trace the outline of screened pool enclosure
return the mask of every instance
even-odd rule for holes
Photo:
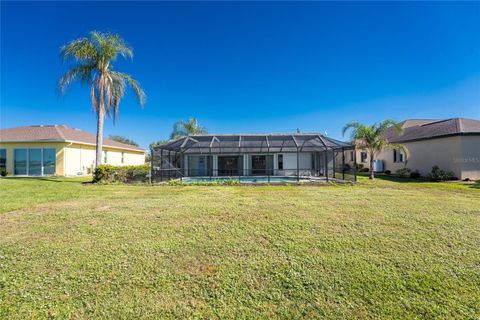
[[[153,182],[166,181],[170,179],[200,180],[237,179],[248,182],[256,181],[269,182],[276,182],[283,181],[278,177],[285,177],[286,181],[314,180],[323,181],[335,180],[356,181],[354,146],[319,134],[298,134],[271,134],[213,135],[207,134],[184,137],[156,147],[151,150],[151,176]]]

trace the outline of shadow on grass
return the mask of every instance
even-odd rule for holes
[[[480,181],[477,181],[477,182],[469,184],[468,187],[476,189],[480,189]]]
[[[464,185],[470,188],[480,189],[480,180],[478,181],[432,181],[424,178],[414,179],[407,177],[401,177],[390,175],[380,174],[376,174],[375,179],[393,182],[402,183],[446,183],[459,184]],[[368,177],[368,174],[360,173],[359,172],[358,176]]]
[[[431,182],[431,181],[424,179],[414,179],[406,177],[405,178],[396,176],[380,174],[375,174],[375,179],[388,181],[392,182],[407,183],[413,183],[411,182],[422,183]],[[368,178],[369,176],[368,174],[360,173],[359,172],[358,176],[362,176]]]
[[[85,184],[89,184],[93,183],[92,180],[83,181],[78,179],[77,177],[72,178],[58,177],[9,177],[5,179],[11,180],[15,180],[34,181],[44,181],[48,182],[65,183]]]

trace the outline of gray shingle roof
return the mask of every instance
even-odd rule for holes
[[[39,141],[61,141],[76,142],[94,145],[96,142],[96,136],[91,133],[64,125],[34,125],[30,126],[26,126],[4,129],[0,129],[0,141],[5,142]],[[135,146],[122,143],[104,138],[103,141],[104,146],[139,151],[145,151],[142,149]]]
[[[302,151],[315,151],[324,150],[325,148],[332,149],[351,148],[350,144],[327,137],[317,133],[302,133],[274,134],[269,133],[265,134],[212,134],[194,135],[177,139],[164,145],[157,146],[154,150],[165,150],[188,153],[211,153],[260,152],[296,152],[298,149]]]
[[[389,142],[398,143],[410,141],[430,139],[456,135],[465,135],[476,134],[480,135],[480,121],[471,119],[459,118],[451,118],[453,119],[435,120],[424,120],[412,119],[406,120],[401,123],[403,131],[399,136],[393,128],[387,131],[386,137]]]

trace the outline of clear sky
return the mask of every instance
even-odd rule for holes
[[[131,73],[143,86],[149,98],[144,109],[139,109],[130,93],[121,104],[119,118],[115,126],[108,120],[104,133],[124,135],[146,146],[153,141],[167,138],[176,120],[195,117],[213,133],[291,132],[299,128],[305,132],[326,132],[332,138],[342,138],[341,127],[350,120],[371,123],[385,119],[466,117],[480,119],[480,3],[412,3],[234,2],[63,2],[37,3],[1,1],[1,128],[33,124],[66,124],[95,133],[96,118],[91,109],[88,88],[74,85],[63,99],[58,97],[55,90],[56,81],[66,68],[59,59],[59,48],[70,40],[87,35],[90,30],[117,32],[135,49],[134,61],[117,61],[116,69]]]

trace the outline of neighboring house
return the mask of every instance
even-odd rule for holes
[[[92,173],[95,163],[95,149],[96,135],[64,125],[35,125],[0,130],[0,171],[6,171],[8,175],[19,176],[46,176],[50,175],[65,176],[82,175]],[[143,149],[130,145],[103,138],[103,163],[115,165],[140,165],[145,163],[145,153]]]
[[[433,166],[437,165],[443,170],[453,172],[457,178],[462,179],[468,178],[473,179],[480,179],[480,121],[476,120],[459,118],[440,120],[422,120],[412,119],[401,122],[403,132],[399,136],[394,129],[387,131],[387,140],[392,143],[404,144],[410,152],[408,158],[401,150],[385,150],[376,156],[376,159],[383,160],[384,170],[389,170],[394,174],[396,170],[406,167],[412,170],[417,170],[423,175],[429,173]],[[369,164],[369,155],[365,151],[357,150],[357,163],[363,163],[367,168]]]
[[[341,179],[354,178],[349,168],[353,168],[353,163],[350,159],[350,154],[353,149],[352,145],[323,136],[317,133],[298,133],[294,134],[223,134],[219,135],[211,134],[195,135],[184,137],[154,148],[154,168],[160,178],[184,177],[239,176],[275,176],[328,177]]]

